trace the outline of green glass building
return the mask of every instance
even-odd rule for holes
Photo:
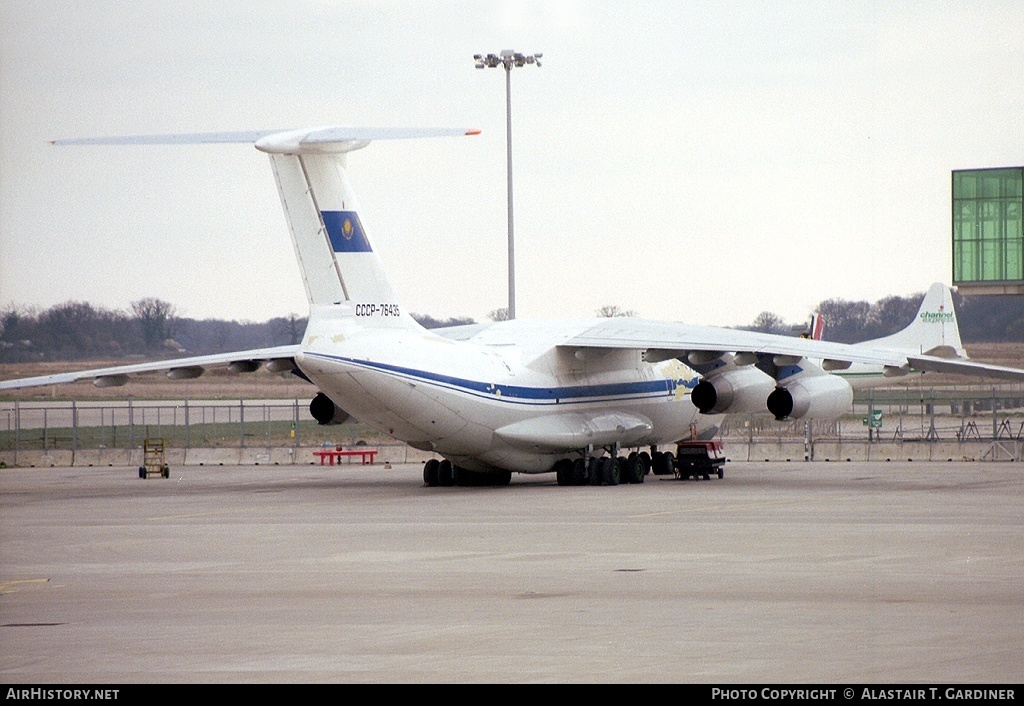
[[[953,284],[968,294],[1024,294],[1024,167],[1007,168],[956,170],[952,172],[952,230]]]

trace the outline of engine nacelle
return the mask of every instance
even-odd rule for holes
[[[691,392],[691,401],[702,414],[743,413],[762,411],[766,400],[775,386],[775,381],[769,376],[752,366],[732,367],[732,368],[718,374],[702,378]]]
[[[346,421],[350,415],[335,404],[328,396],[321,392],[318,392],[309,405],[309,411],[313,418],[321,425],[340,424]]]
[[[836,418],[852,409],[853,390],[845,380],[836,376],[827,374],[803,378],[785,386],[779,386],[767,397],[767,407],[777,420],[812,418]]]

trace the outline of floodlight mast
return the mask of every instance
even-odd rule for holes
[[[534,64],[540,68],[542,53],[527,55],[511,50],[503,50],[498,54],[474,55],[476,69],[503,67],[506,73],[506,118],[507,150],[508,256],[508,277],[509,299],[507,313],[508,320],[516,318],[515,297],[514,231],[513,220],[512,136],[511,97],[511,68],[522,67],[528,64]]]

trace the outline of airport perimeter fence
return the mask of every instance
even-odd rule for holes
[[[74,401],[46,402],[28,401],[0,402],[0,459],[11,465],[24,465],[28,459],[41,459],[40,465],[54,465],[47,460],[85,458],[102,460],[123,458],[138,459],[146,439],[162,439],[166,448],[175,452],[178,462],[208,458],[210,463],[254,462],[291,463],[314,463],[313,451],[328,448],[377,448],[382,460],[403,462],[415,456],[416,451],[361,424],[321,425],[309,416],[307,400],[166,401]]]
[[[134,401],[0,401],[0,462],[18,466],[31,459],[47,460],[85,458],[103,460],[138,457],[145,439],[159,438],[179,454],[179,462],[214,463],[251,462],[312,463],[317,449],[374,447],[380,450],[380,460],[403,462],[430,457],[358,423],[322,426],[310,417],[306,400]],[[836,420],[776,422],[769,414],[722,415],[718,433],[735,459],[870,458],[898,446],[897,458],[915,444],[931,445],[927,456],[1024,460],[1024,385],[991,386],[897,387],[862,391],[856,395],[853,413]]]
[[[852,413],[835,420],[816,420],[810,424],[800,421],[778,422],[769,414],[725,415],[719,432],[724,437],[735,438],[746,437],[750,440],[764,440],[805,437],[809,433],[813,439],[864,439],[870,441],[926,440],[941,441],[1014,439],[1024,442],[1024,385],[1015,384],[997,386],[919,387],[881,388],[865,390],[855,395]]]
[[[733,460],[811,460],[842,461],[861,460],[1024,461],[1024,386],[1016,384],[993,386],[905,386],[864,390],[855,395],[852,413],[835,420],[777,422],[770,414],[724,415],[718,433]]]

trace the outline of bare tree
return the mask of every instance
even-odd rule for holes
[[[80,359],[99,355],[120,354],[123,348],[118,341],[117,320],[120,314],[103,308],[97,308],[86,302],[69,301],[50,308],[40,316],[40,332],[51,355],[68,360]]]
[[[867,301],[851,301],[835,298],[822,301],[816,309],[825,319],[827,323],[829,340],[846,343],[850,343],[864,340],[868,337],[865,333],[871,306]]]
[[[502,308],[496,309],[489,312],[488,317],[493,321],[497,322],[509,320],[509,314],[507,306]]]
[[[617,305],[604,305],[597,310],[596,315],[600,317],[610,318],[619,317],[634,317],[638,314],[633,310],[623,310]]]
[[[291,313],[285,317],[277,317],[267,322],[272,329],[275,339],[286,341],[290,345],[295,345],[302,341],[308,320],[306,317],[302,317],[295,313]]]
[[[39,331],[38,323],[39,315],[34,309],[8,304],[0,312],[0,361],[19,361],[32,357],[37,345],[35,339]]]
[[[755,319],[752,325],[753,330],[765,333],[778,333],[785,330],[785,324],[782,318],[773,312],[767,311],[762,311]]]
[[[131,307],[141,327],[144,342],[147,350],[154,350],[160,347],[164,341],[173,335],[173,323],[176,311],[173,305],[165,301],[150,297],[132,302]]]

